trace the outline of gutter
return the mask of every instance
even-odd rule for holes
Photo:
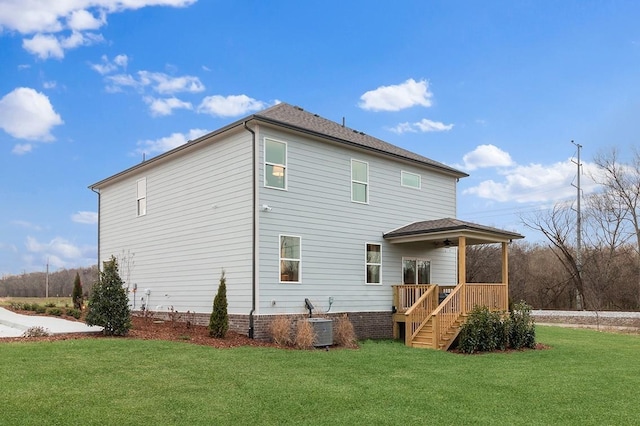
[[[249,324],[248,337],[252,339],[254,338],[254,313],[256,309],[256,268],[257,246],[257,216],[256,212],[257,206],[256,173],[256,133],[247,126],[247,121],[243,121],[244,128],[252,134],[252,220],[253,224],[252,231],[252,308],[249,314]]]
[[[101,269],[100,266],[100,220],[101,214],[100,216],[101,199],[100,192],[95,190],[94,187],[90,187],[91,191],[97,194],[98,196],[98,217],[97,238],[97,261],[98,271],[99,273]]]

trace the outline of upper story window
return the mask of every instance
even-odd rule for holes
[[[351,179],[352,183],[351,188],[351,196],[353,202],[365,203],[369,202],[368,192],[369,182],[368,163],[361,161],[351,159]]]
[[[421,189],[421,177],[419,174],[409,173],[411,172],[401,171],[401,185],[405,187],[409,187],[417,189]]]
[[[146,191],[146,177],[141,179],[137,180],[137,216],[141,216],[146,215],[147,206]]]
[[[301,238],[296,236],[280,235],[280,253],[279,257],[280,265],[279,270],[280,278],[280,282],[300,283],[301,261]]]
[[[366,243],[366,284],[381,284],[381,268],[382,264],[381,251],[381,244],[372,244]]]
[[[265,139],[265,178],[264,182],[266,187],[281,189],[286,189],[287,149],[287,144],[285,143],[269,139]]]

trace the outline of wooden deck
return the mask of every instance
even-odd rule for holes
[[[393,285],[393,311],[394,339],[403,336],[407,346],[447,350],[456,338],[469,312],[476,306],[486,306],[492,311],[506,311],[508,307],[508,287],[506,283],[462,283],[455,286],[421,285]]]

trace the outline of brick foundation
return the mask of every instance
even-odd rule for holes
[[[390,312],[349,312],[347,315],[353,326],[358,339],[383,339],[392,338],[393,334],[392,313]],[[269,327],[270,323],[277,316],[271,315],[263,315],[259,316],[254,316],[254,338],[258,340],[270,340]],[[248,335],[249,331],[249,315],[229,314],[229,330],[234,331],[241,334]],[[209,322],[210,314],[204,313],[180,313],[175,319],[178,321],[189,321],[194,324],[208,326]],[[153,312],[154,318],[168,320],[172,314],[168,312]],[[300,319],[309,317],[305,314],[286,315],[295,322]],[[330,313],[320,315],[324,318],[335,318],[344,315],[344,313]],[[134,314],[141,315],[139,311]]]

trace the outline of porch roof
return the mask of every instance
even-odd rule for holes
[[[524,236],[518,233],[487,226],[452,218],[445,218],[441,219],[414,222],[383,234],[383,237],[393,243],[426,242],[433,242],[436,247],[440,247],[457,246],[460,237],[466,237],[466,245],[485,244],[505,242],[510,242],[511,240],[524,238]]]

